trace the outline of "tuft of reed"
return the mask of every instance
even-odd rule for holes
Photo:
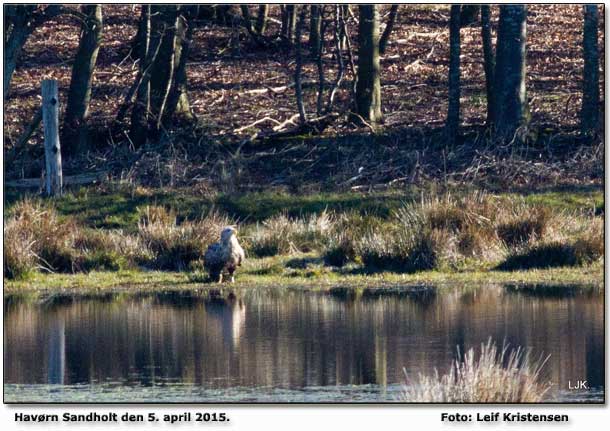
[[[284,214],[272,217],[261,224],[256,225],[248,238],[247,247],[254,255],[260,257],[290,254],[300,252],[308,252],[321,249],[326,241],[333,224],[333,217],[329,212],[324,211],[319,214],[314,214],[304,218],[291,218]]]
[[[604,254],[603,220],[591,220],[585,229],[571,238],[555,239],[533,243],[525,248],[516,250],[496,267],[500,270],[518,270],[538,268],[545,268],[567,266],[581,266],[590,264],[602,258]]]
[[[324,250],[322,256],[325,264],[329,266],[341,267],[350,262],[361,264],[362,260],[361,256],[362,240],[367,234],[384,230],[386,227],[380,218],[366,214],[362,214],[358,212],[349,212],[351,213],[342,214],[335,216],[335,222],[330,233]]]
[[[376,231],[364,236],[360,246],[362,259],[365,266],[370,268],[403,272],[410,272],[442,268],[446,266],[455,268],[468,258],[476,258],[490,260],[495,259],[502,252],[494,230],[494,222],[497,211],[495,202],[485,194],[476,193],[460,198],[455,198],[450,195],[425,199],[419,202],[404,205],[395,212],[388,227],[382,231]]]
[[[140,221],[138,225],[138,237],[150,252],[152,256],[148,265],[155,269],[170,270],[181,270],[189,268],[193,262],[202,259],[208,246],[219,239],[219,234],[223,227],[231,224],[227,218],[217,213],[213,212],[198,220],[179,223],[176,213],[172,210],[156,206],[148,206],[140,210]]]
[[[509,351],[506,344],[500,350],[490,340],[486,343],[482,343],[478,355],[471,347],[462,358],[459,350],[457,359],[453,361],[448,372],[440,376],[437,370],[432,376],[420,375],[413,381],[407,380],[402,396],[403,400],[407,402],[466,403],[512,403],[541,402],[550,387],[550,383],[544,383],[540,381],[540,373],[548,357],[532,361],[529,352],[525,352],[520,347]]]
[[[31,231],[23,230],[19,224],[18,220],[13,218],[5,222],[3,231],[4,239],[3,258],[4,256],[4,277],[11,279],[26,279],[32,273],[38,269],[38,259],[34,252],[34,247],[35,241]]]
[[[27,198],[15,204],[8,219],[5,224],[4,232],[6,242],[8,236],[11,245],[4,248],[4,258],[10,263],[5,270],[5,276],[18,278],[37,268],[45,269],[49,271],[70,272],[74,270],[78,262],[78,254],[74,248],[74,239],[78,228],[72,219],[61,219],[55,210],[41,201]]]
[[[537,239],[542,239],[547,231],[552,218],[552,214],[550,208],[539,206],[529,207],[519,206],[517,210],[512,210],[506,221],[501,222],[497,225],[496,230],[499,238],[509,247],[515,247]]]

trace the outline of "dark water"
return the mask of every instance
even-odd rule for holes
[[[551,355],[541,377],[554,383],[548,399],[556,401],[603,401],[604,359],[603,293],[575,293],[562,297],[539,297],[490,286],[473,289],[444,290],[418,295],[383,295],[374,297],[291,292],[278,293],[270,289],[248,291],[228,300],[179,294],[76,301],[59,304],[35,304],[18,301],[5,301],[4,373],[5,401],[139,401],[190,402],[207,401],[315,402],[334,401],[398,401],[403,387],[405,369],[409,375],[446,370],[459,348],[462,352],[487,340],[529,348],[534,356]],[[568,390],[578,380],[587,380],[591,390]]]

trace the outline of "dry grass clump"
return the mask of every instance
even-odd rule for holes
[[[427,224],[422,212],[414,206],[407,206],[400,209],[395,215],[392,225],[382,230],[371,232],[364,236],[360,244],[360,252],[362,261],[367,269],[384,270],[390,270],[398,272],[412,272],[433,269],[438,265],[440,256],[440,249],[443,242],[442,231],[438,229],[431,229]]]
[[[22,229],[17,219],[12,218],[4,223],[4,248],[3,252],[4,260],[4,277],[11,279],[18,279],[25,278],[38,268],[38,258],[34,252],[34,247],[35,241],[31,231]]]
[[[325,244],[334,222],[331,213],[324,211],[319,214],[315,214],[302,218],[294,218],[282,215],[272,217],[261,224],[257,224],[251,233],[247,243],[247,248],[255,255],[260,257],[290,254],[296,252],[307,252],[319,249]]]
[[[463,357],[458,353],[458,357],[452,364],[450,369],[446,374],[440,375],[436,372],[431,376],[420,375],[416,381],[410,382],[406,385],[402,396],[404,401],[411,402],[472,403],[541,402],[550,387],[550,383],[540,383],[540,372],[546,361],[541,359],[532,362],[529,353],[525,353],[521,348],[514,349],[509,352],[506,344],[500,351],[491,340],[485,344],[481,344],[479,355],[475,355],[475,351],[471,348]]]
[[[426,219],[427,225],[432,229],[439,229],[457,232],[465,230],[468,226],[477,226],[481,228],[488,227],[495,218],[497,211],[497,204],[487,193],[475,192],[466,195],[462,197],[456,197],[450,194],[424,199],[418,205],[419,209]]]
[[[515,247],[533,240],[542,239],[547,231],[552,218],[551,210],[547,207],[537,206],[526,206],[520,205],[515,209],[509,210],[510,214],[505,221],[499,223],[496,229],[499,238],[509,247]]]
[[[120,269],[140,261],[146,257],[147,249],[134,237],[118,232],[109,232],[93,229],[82,228],[72,218],[59,216],[55,209],[39,200],[25,199],[14,205],[4,225],[4,237],[5,241],[4,254],[5,263],[4,276],[8,278],[23,278],[37,270],[53,272],[79,272],[97,269],[114,270]]]
[[[74,239],[78,228],[72,219],[61,219],[55,210],[38,200],[24,199],[13,206],[4,227],[5,241],[4,253],[5,261],[5,276],[17,278],[24,276],[36,268],[46,269],[50,271],[69,272],[75,270],[78,262],[78,256],[74,248]]]
[[[4,276],[8,278],[22,278],[37,270],[44,270],[52,272],[84,272],[94,270],[117,270],[138,265],[144,265],[157,269],[176,270],[185,269],[193,262],[202,258],[209,244],[218,240],[221,229],[229,223],[226,218],[213,213],[197,221],[184,221],[178,225],[175,212],[159,207],[148,207],[142,210],[137,234],[131,235],[119,230],[108,231],[81,227],[71,218],[61,218],[54,209],[40,201],[26,199],[16,204],[5,221],[4,228],[5,241],[4,254],[5,263]]]
[[[602,258],[604,254],[603,220],[599,218],[594,218],[587,221],[587,226],[571,238],[553,239],[536,242],[515,250],[496,268],[502,270],[514,270],[568,266],[580,266],[590,264]]]
[[[152,259],[152,254],[146,245],[142,241],[139,236],[126,234],[121,230],[79,229],[75,238],[74,247],[79,250],[82,256],[80,270],[84,271],[95,270],[116,270],[143,264]]]
[[[432,269],[458,269],[477,265],[489,268],[494,266],[506,270],[585,265],[600,258],[604,251],[602,225],[593,217],[577,216],[555,213],[547,206],[526,204],[522,199],[499,200],[487,194],[475,193],[458,198],[448,195],[436,197],[405,205],[396,211],[389,223],[360,235],[352,249],[368,269],[389,270],[401,272],[409,272]],[[339,256],[334,259],[340,262],[339,247],[333,250]]]
[[[602,217],[598,217],[591,221],[582,233],[576,237],[573,243],[574,251],[578,264],[588,264],[603,258],[605,246],[604,241],[604,221]]]
[[[156,269],[171,270],[181,270],[189,267],[191,263],[202,258],[208,246],[212,243],[218,241],[220,232],[223,227],[231,224],[227,218],[216,213],[211,213],[197,221],[184,221],[178,224],[176,212],[157,206],[147,206],[141,210],[140,219],[138,226],[138,236],[140,240],[148,249],[152,255],[149,265]]]
[[[423,200],[419,202],[405,205],[396,211],[390,223],[383,231],[371,232],[363,237],[360,246],[362,260],[366,267],[406,272],[441,268],[445,266],[456,268],[468,259],[475,258],[485,260],[495,260],[503,252],[493,226],[497,212],[496,204],[488,195],[476,193],[459,198],[448,195]]]
[[[356,212],[338,215],[331,231],[322,257],[326,265],[341,267],[350,262],[362,263],[361,252],[362,238],[372,232],[380,232],[387,228],[387,224],[384,221],[377,217]]]

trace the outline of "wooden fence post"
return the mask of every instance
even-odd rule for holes
[[[44,132],[45,159],[46,173],[45,178],[46,194],[49,196],[61,195],[62,191],[62,177],[61,154],[59,137],[58,116],[59,109],[58,88],[57,80],[42,80],[42,116]]]

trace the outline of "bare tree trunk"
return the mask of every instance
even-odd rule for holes
[[[248,5],[244,4],[240,5],[241,12],[244,19],[244,24],[248,32],[252,33],[254,30],[252,26],[252,18],[250,14]]]
[[[341,38],[343,33],[342,28],[341,21],[343,17],[343,8],[339,5],[335,5],[335,18],[334,22],[335,36],[335,47],[338,69],[336,78],[330,90],[326,108],[327,113],[332,109],[332,107],[337,89],[339,88],[344,77],[345,68],[343,58],[343,54],[341,46]]]
[[[495,120],[494,117],[495,109],[494,74],[495,61],[492,41],[490,15],[490,5],[481,5],[481,24],[482,40],[484,60],[484,67],[486,82],[487,117],[486,123],[488,127],[494,127]]]
[[[296,9],[295,5],[288,4],[290,5],[284,5],[284,11],[282,15],[282,28],[281,32],[283,36],[291,46],[294,41],[295,32],[296,24]]]
[[[382,121],[381,104],[380,67],[379,56],[379,17],[376,5],[359,5],[359,44],[358,67],[358,80],[356,88],[356,111],[364,120],[372,123],[376,123]]]
[[[87,121],[91,92],[92,82],[99,49],[101,44],[103,27],[102,22],[102,5],[97,5],[86,5],[82,7],[82,11],[86,18],[82,25],[81,36],[78,50],[74,62],[71,79],[64,122],[63,148],[69,155],[87,147]]]
[[[394,3],[391,8],[387,23],[380,39],[380,44],[379,49],[381,55],[385,54],[386,47],[394,25],[397,17],[399,5]]]
[[[527,98],[525,82],[526,74],[526,20],[527,10],[525,5],[501,5],[500,10],[500,18],[497,43],[496,66],[494,77],[496,93],[496,111],[495,115],[497,132],[499,137],[509,140],[514,138],[521,139],[521,136],[516,136],[516,132],[522,127],[527,125],[529,113],[527,106]]]
[[[449,69],[449,84],[448,111],[446,123],[446,135],[450,146],[454,145],[459,131],[460,105],[460,9],[460,5],[451,5],[449,28],[450,28],[450,44],[449,48],[450,52]]]
[[[280,7],[280,15],[281,19],[280,36],[281,38],[285,39],[287,38],[288,30],[288,15],[286,5],[281,4]]]
[[[26,25],[21,25],[17,28],[14,28],[4,47],[4,100],[8,100],[10,85],[15,68],[16,68],[17,60],[26,41],[31,32]]]
[[[66,11],[62,5],[51,5],[41,8],[35,5],[6,5],[4,11],[5,15],[4,38],[4,63],[3,86],[3,94],[4,100],[8,100],[11,80],[16,67],[18,58],[27,39],[32,33],[32,32],[46,21]]]
[[[598,39],[598,8],[596,4],[588,4],[583,6],[584,18],[583,47],[584,64],[583,75],[583,93],[581,113],[581,130],[584,135],[588,135],[596,132],[599,126],[599,100],[600,96],[599,85],[599,62]]]
[[[59,137],[58,116],[59,109],[58,86],[56,80],[44,80],[41,87],[42,91],[42,111],[44,135],[45,157],[45,162],[46,170],[45,174],[46,194],[49,196],[61,195],[62,191],[62,174],[61,153]]]
[[[315,5],[310,5],[310,21],[309,42],[310,50],[312,58],[317,58],[321,49],[320,42],[321,19],[320,12],[321,6]]]
[[[255,27],[255,31],[260,35],[263,35],[266,29],[268,12],[268,5],[266,4],[260,4],[259,7],[256,23]]]
[[[326,28],[326,23],[323,18],[324,14],[324,10],[325,6],[321,5],[319,8],[320,18],[321,22],[319,48],[316,59],[316,63],[318,74],[318,87],[316,109],[317,114],[319,117],[322,113],[323,107],[323,101],[325,82],[323,59],[324,42],[325,38]]]
[[[175,5],[168,5],[160,6],[152,5],[151,15],[154,24],[158,20],[158,25],[153,24],[151,27],[153,33],[160,32],[161,40],[161,44],[156,58],[151,71],[150,86],[150,115],[149,128],[156,136],[161,129],[163,119],[166,109],[171,88],[179,59],[181,47],[177,37],[178,18],[179,6]],[[158,11],[158,18],[155,17],[156,8]]]
[[[177,63],[174,82],[171,90],[166,115],[168,117],[174,117],[184,121],[192,121],[194,117],[190,107],[188,96],[188,85],[186,69],[186,64],[190,50],[194,25],[194,18],[197,14],[197,6],[182,6],[182,13],[179,17],[177,23],[176,35],[177,39],[176,43],[180,47],[175,49]]]
[[[306,8],[305,6],[301,6],[298,22],[295,29],[296,37],[295,36],[296,44],[296,62],[294,80],[295,78],[295,92],[300,121],[302,125],[307,119],[303,101],[301,77],[302,65],[303,62],[302,57],[302,50],[301,35],[305,20]]]
[[[146,143],[148,128],[148,120],[150,101],[150,70],[156,58],[160,44],[160,34],[156,31],[153,35],[151,27],[152,25],[151,15],[152,9],[150,5],[142,5],[141,25],[145,28],[142,33],[142,40],[139,45],[140,49],[139,57],[140,59],[138,82],[136,88],[136,99],[131,113],[130,138],[134,146],[139,147]]]

